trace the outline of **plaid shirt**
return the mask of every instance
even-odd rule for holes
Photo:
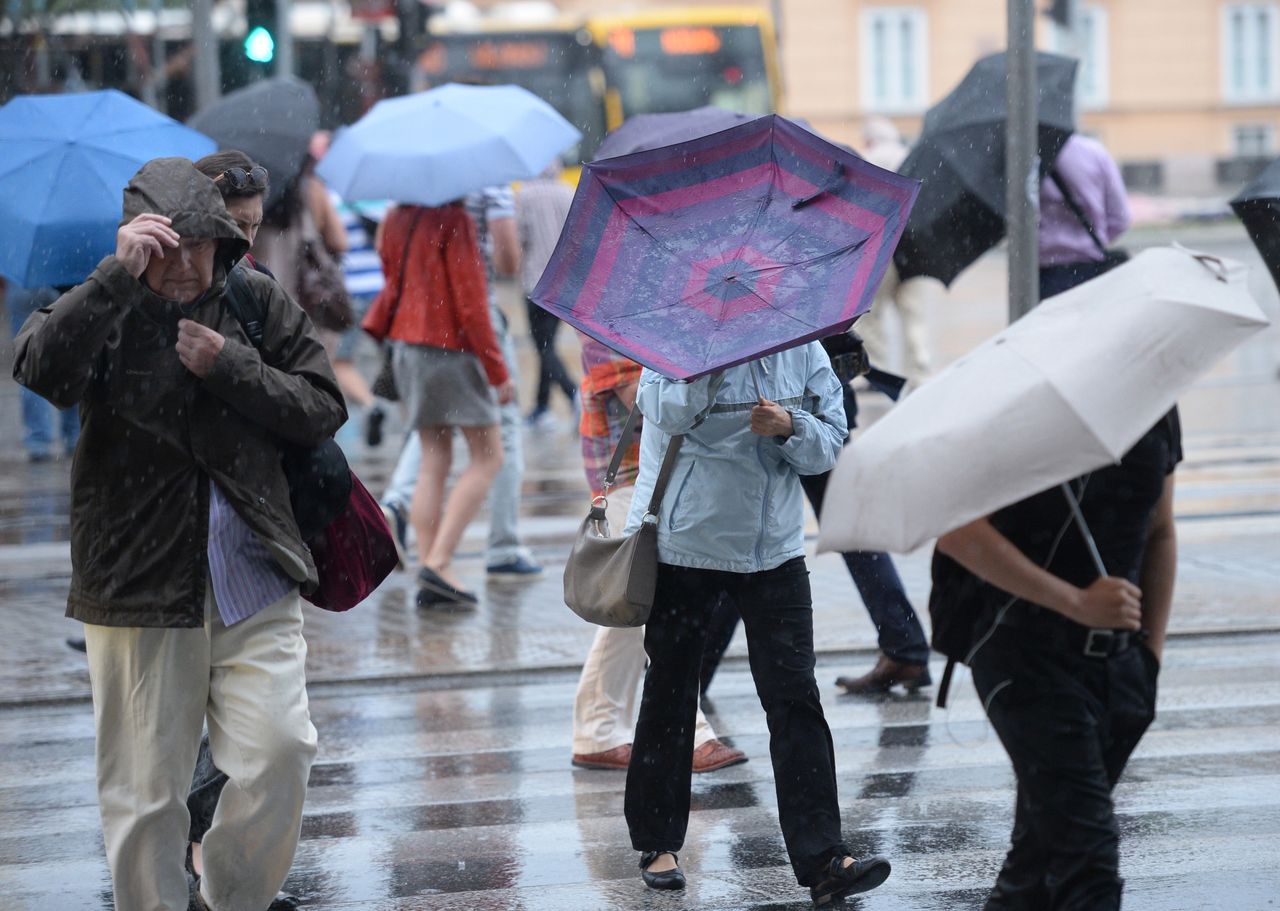
[[[640,365],[618,354],[592,338],[582,334],[583,377],[580,389],[580,436],[584,467],[593,496],[602,495],[604,477],[628,416],[629,412],[614,391],[617,387],[638,382],[642,369]],[[643,425],[639,421],[632,442],[622,460],[613,487],[618,488],[634,484],[638,473],[640,432]]]

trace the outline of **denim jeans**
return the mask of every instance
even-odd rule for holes
[[[999,627],[971,661],[974,682],[992,724],[1011,759],[1018,783],[1016,809],[1010,850],[984,908],[988,911],[1119,911],[1123,882],[1119,875],[1119,833],[1111,793],[1132,751],[1154,717],[1158,668],[1154,654],[1139,644],[1108,658],[1091,657],[1035,646],[1035,631]]]
[[[61,410],[25,387],[20,387],[19,393],[24,432],[23,441],[27,453],[32,456],[43,457],[51,454],[56,439],[60,436],[65,454],[73,453],[78,438],[80,427],[77,406]],[[16,337],[22,326],[32,313],[56,300],[59,294],[52,288],[26,289],[10,285],[4,294],[10,315],[12,335]]]
[[[649,658],[627,779],[624,806],[633,847],[639,851],[678,851],[684,843],[690,808],[691,767],[703,640],[710,609],[722,593],[729,593],[740,610],[747,634],[752,674],[768,725],[781,828],[793,871],[801,885],[815,885],[832,858],[850,854],[842,839],[833,747],[814,676],[812,606],[807,567],[801,556],[770,570],[746,574],[659,564],[654,604],[645,632],[645,650]]]

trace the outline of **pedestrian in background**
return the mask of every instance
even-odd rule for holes
[[[1074,132],[1067,141],[1040,189],[1039,251],[1041,300],[1051,297],[1102,274],[1128,257],[1120,251],[1108,252],[1106,247],[1120,237],[1131,225],[1131,214],[1120,170],[1103,145],[1095,139]]]
[[[804,550],[804,507],[799,475],[826,472],[834,466],[846,434],[841,387],[821,346],[815,341],[684,384],[644,371],[637,397],[648,426],[641,440],[640,467],[626,533],[634,533],[642,522],[672,436],[683,438],[657,522],[659,559],[653,608],[645,630],[645,650],[649,658],[624,804],[633,847],[641,853],[642,879],[653,889],[680,889],[686,884],[676,856],[684,841],[690,806],[690,763],[705,626],[712,603],[726,591],[736,601],[746,627],[752,674],[767,719],[782,833],[794,873],[818,905],[879,886],[891,873],[888,861],[877,857],[856,861],[842,840],[833,746],[814,677],[812,602]]]
[[[579,680],[574,703],[572,765],[594,769],[627,769],[631,758],[637,691],[645,666],[644,627],[621,628],[598,628]],[[629,513],[638,469],[642,419],[638,421],[631,444],[621,460],[612,488],[605,490],[604,477],[635,401],[642,367],[587,336],[582,334],[581,420],[579,428],[584,467],[593,497],[607,497],[606,518],[611,528],[622,529]],[[699,707],[694,722],[692,772],[709,772],[746,761],[745,753],[720,742]]]
[[[346,416],[324,349],[303,314],[268,277],[245,270],[246,285],[265,308],[263,358],[220,298],[229,272],[249,247],[214,183],[183,158],[151,160],[133,178],[124,192],[124,216],[114,255],[107,256],[87,280],[30,318],[17,339],[14,373],[19,381],[61,407],[81,403],[84,427],[72,478],[70,616],[84,622],[97,738],[97,788],[117,911],[185,911],[190,895],[182,861],[189,832],[186,802],[203,724],[208,716],[213,758],[230,777],[206,840],[197,907],[266,909],[283,883],[295,854],[316,734],[307,709],[300,587],[318,584],[317,569],[299,534],[281,461],[281,445],[315,446],[333,433]]]
[[[19,394],[23,428],[22,441],[28,460],[33,463],[47,462],[55,456],[55,443],[61,443],[61,454],[68,458],[73,454],[79,437],[80,427],[78,407],[74,405],[64,409],[58,409],[36,393],[25,387],[20,387]],[[16,338],[22,326],[34,312],[53,303],[59,296],[59,291],[53,287],[23,288],[0,279],[0,285],[9,314],[12,337]]]
[[[889,345],[889,330],[886,318],[891,310],[896,312],[900,323],[902,344],[902,371],[910,382],[917,385],[928,376],[932,368],[928,323],[930,306],[945,293],[945,288],[938,280],[928,276],[918,276],[900,282],[895,265],[891,263],[877,292],[870,311],[859,318],[857,326],[871,360],[876,365],[892,369],[898,365],[899,359]],[[893,122],[882,116],[873,116],[866,119],[863,128],[863,157],[874,165],[896,172],[907,156],[909,150]]]
[[[514,397],[514,388],[489,316],[485,276],[474,228],[461,202],[438,207],[399,206],[386,216],[380,250],[386,284],[367,315],[364,328],[393,345],[393,369],[409,423],[419,442],[418,474],[409,511],[420,561],[418,606],[477,603],[476,595],[464,587],[451,564],[465,528],[478,511],[502,465],[503,455],[498,427],[498,407]],[[467,444],[470,460],[445,498],[451,469],[454,429],[460,430]]]
[[[555,337],[561,322],[558,317],[533,302],[531,296],[555,248],[573,199],[574,189],[560,179],[560,163],[555,160],[539,178],[523,184],[516,198],[517,223],[521,248],[520,277],[525,299],[531,335],[539,361],[539,376],[534,408],[526,418],[530,427],[542,427],[550,416],[548,411],[552,389],[559,388],[573,408],[577,403],[577,388],[555,349]]]
[[[531,578],[541,573],[542,568],[521,540],[518,525],[524,464],[520,409],[514,385],[511,398],[498,406],[503,462],[492,485],[489,533],[485,556],[486,571],[489,576],[516,579]],[[497,303],[495,288],[499,279],[516,275],[520,254],[513,195],[510,186],[495,186],[466,196],[466,210],[472,220],[488,281],[488,304],[491,321],[509,377],[517,376],[518,364],[507,320]],[[404,547],[405,516],[418,475],[421,456],[420,440],[412,434],[406,442],[381,501]]]
[[[941,609],[963,610],[954,593],[965,592],[978,614],[976,648],[968,660],[984,708],[1011,760],[1018,782],[1011,846],[984,911],[1117,911],[1121,905],[1119,829],[1111,793],[1129,757],[1155,715],[1157,679],[1171,607],[1176,567],[1176,534],[1173,513],[1174,470],[1182,456],[1180,427],[1176,408],[1145,434],[1119,462],[1070,482],[1108,575],[1100,576],[1060,487],[1053,487],[939,538],[933,576]],[[957,584],[968,573],[982,581],[978,586]]]

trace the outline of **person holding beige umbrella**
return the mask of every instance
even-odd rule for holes
[[[1019,783],[1012,845],[984,909],[1119,909],[1119,837],[1111,791],[1155,712],[1156,685],[1173,594],[1176,548],[1172,503],[1174,469],[1182,454],[1176,399],[1193,380],[1267,321],[1248,294],[1243,265],[1172,246],[1147,251],[1128,264],[1050,300],[941,373],[846,449],[832,479],[824,511],[820,551],[856,547],[906,551],[937,535],[931,602],[934,647],[950,658],[940,689],[941,706],[955,661],[969,663],[985,710],[1011,759]]]

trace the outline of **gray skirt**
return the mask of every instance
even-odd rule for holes
[[[392,367],[410,428],[419,429],[430,426],[483,426],[497,424],[499,418],[496,397],[476,356],[468,352],[410,344],[402,341],[393,341]]]

